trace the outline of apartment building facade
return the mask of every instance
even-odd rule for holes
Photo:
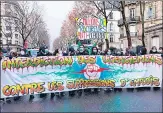
[[[1,47],[6,49],[9,50],[17,51],[17,52],[21,50],[23,47],[23,40],[20,33],[19,25],[21,24],[19,18],[21,18],[22,15],[23,17],[23,12],[20,6],[18,1],[1,1],[1,32],[0,43]],[[30,46],[30,42],[29,44],[27,39],[27,45]],[[30,35],[28,39],[30,40]]]
[[[140,35],[138,30],[140,30],[137,25],[140,24],[140,14],[138,8],[139,10],[138,4],[139,3],[135,1],[131,2],[127,1],[126,3],[125,1],[125,7],[124,11],[125,9],[126,22],[127,22],[129,27],[130,33],[132,44],[133,47],[136,47],[137,45],[141,45]],[[123,21],[122,15],[121,14],[121,18],[118,22],[118,24],[120,31],[120,44],[122,49],[125,50],[128,46],[128,42],[127,38],[126,31]]]
[[[2,36],[1,34],[0,44],[1,42],[1,47],[12,50],[16,51],[20,51],[20,50],[23,46],[23,41],[19,32],[18,33],[18,28],[17,24],[19,24],[19,20],[16,17],[18,16],[16,12],[17,12],[15,8],[20,6],[19,5],[17,2],[13,1],[12,2],[6,1],[2,1],[1,4],[1,30],[2,28],[1,32]],[[15,15],[15,18],[11,16],[11,15]]]
[[[109,42],[109,47],[121,48],[120,47],[120,40],[119,42],[120,32],[118,25],[117,27],[118,21],[120,18],[120,13],[116,7],[114,7],[118,5],[116,1],[111,1],[111,4],[107,2],[105,2],[109,4],[106,4],[106,14],[109,14],[108,23],[107,22],[107,27],[108,37],[107,35]],[[102,49],[105,50],[106,48],[106,43],[103,39],[104,45],[103,43]]]
[[[148,1],[146,2],[145,3],[144,21],[145,35],[145,44],[148,51],[150,50],[152,46],[156,46],[157,48],[161,47],[162,43],[161,29],[160,24],[162,24],[162,5],[162,1]],[[140,10],[140,5],[138,1],[127,1],[125,7],[125,11],[127,23],[129,24],[130,33],[132,41],[132,46],[135,47],[138,45],[142,45],[142,28]],[[122,18],[118,21],[118,25],[120,28],[120,33],[121,48],[125,49],[128,47],[128,43],[125,28],[123,23],[123,19]],[[157,28],[153,26],[157,26],[158,24],[159,30],[156,32],[160,32],[156,35],[158,36],[153,36],[153,34],[151,31],[152,28]]]
[[[158,50],[160,48],[158,47],[163,47],[163,42],[162,44],[163,38],[163,10],[162,5],[163,7],[163,1],[157,1],[153,2],[149,1],[146,5],[146,7],[148,11],[148,13],[146,13],[145,31],[146,40],[147,42],[147,46],[146,46],[149,51],[152,47],[152,46],[156,46]]]

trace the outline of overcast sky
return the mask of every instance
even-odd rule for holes
[[[44,10],[43,9],[44,21],[46,22],[49,32],[51,39],[51,46],[52,48],[52,43],[55,38],[59,36],[60,30],[61,27],[63,22],[66,18],[66,17],[73,7],[74,3],[74,1],[39,1],[38,3],[41,5]]]

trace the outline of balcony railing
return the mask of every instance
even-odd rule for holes
[[[125,1],[125,5],[134,4],[135,4],[139,1]]]
[[[137,36],[137,32],[130,32],[130,36],[133,37]]]
[[[138,36],[137,33],[138,32],[130,32],[130,36],[133,38]],[[128,35],[124,36],[124,34],[120,34],[120,38],[126,38],[127,36]]]
[[[126,17],[126,21],[128,24],[140,22],[140,16],[137,16],[133,17]],[[119,21],[118,19],[118,26],[123,26],[124,22],[123,23],[123,19],[122,17]]]

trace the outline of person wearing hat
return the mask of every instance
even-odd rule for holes
[[[159,50],[159,54],[160,52],[162,59],[163,57],[163,47],[160,47]]]

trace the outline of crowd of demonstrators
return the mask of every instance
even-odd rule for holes
[[[137,46],[135,49],[134,47],[126,48],[126,49],[125,53],[122,49],[111,48],[107,49],[104,51],[96,47],[92,47],[91,50],[91,54],[89,54],[89,52],[84,45],[80,45],[79,48],[75,51],[76,50],[72,47],[66,50],[58,49],[55,50],[54,53],[46,52],[47,47],[44,42],[40,47],[38,51],[37,56],[71,56],[88,55],[103,55],[120,56],[130,56],[145,55],[147,54],[147,50],[146,48],[142,46]],[[20,53],[12,51],[12,49],[9,53],[8,57],[11,59],[14,57],[32,57],[31,51],[29,51],[26,49],[21,49]],[[163,47],[160,47],[158,51],[154,45],[149,52],[149,54],[161,54],[162,58],[163,56]],[[82,90],[77,90],[77,91],[69,91],[69,95],[75,95],[76,92],[79,94],[83,93],[82,92]],[[90,89],[84,89],[84,92],[89,92],[93,89],[96,93],[97,92],[101,89],[97,88],[92,88]],[[0,57],[2,60],[3,55],[2,48],[0,48]],[[62,92],[61,91],[60,95],[62,96],[66,93]],[[45,94],[40,94],[40,97],[45,96],[47,95]],[[54,95],[54,93],[51,93],[51,95]],[[58,93],[55,94],[59,95],[60,94]]]
[[[103,51],[100,49],[96,47],[92,47],[91,50],[91,54],[89,54],[89,52],[84,45],[80,45],[78,49],[75,51],[73,47],[72,47],[67,50],[63,51],[60,49],[56,49],[54,53],[53,52],[53,56],[71,56],[86,55],[104,55],[119,56],[135,56],[144,55],[148,54],[146,47],[141,46],[133,47],[126,48],[125,52],[124,53],[123,49],[119,48],[121,49],[113,48],[115,49],[111,48],[107,49]],[[149,52],[149,54],[163,54],[163,47],[160,47],[158,51],[157,49],[154,45]]]
[[[163,47],[160,47],[158,51],[156,46],[153,46],[150,51],[149,53],[152,54],[161,54],[162,58],[163,56]]]
[[[75,51],[76,50],[72,47],[66,50],[58,49],[55,50],[54,53],[53,53],[46,51],[47,47],[44,43],[40,46],[40,47],[37,53],[37,56],[70,56],[87,55],[104,55],[121,56],[131,56],[144,55],[148,54],[146,48],[142,46],[138,46],[134,48],[135,47],[126,48],[125,52],[121,49],[115,49],[117,48],[111,49],[112,48],[107,49],[104,51],[103,51],[100,49],[96,47],[92,47],[91,52],[91,54],[89,54],[89,52],[84,45],[82,45]],[[31,57],[33,56],[30,50],[24,49],[24,48],[19,52],[15,52],[11,50],[9,52],[6,50],[7,51],[6,56],[10,58],[11,60],[14,57]],[[163,56],[163,47],[160,47],[158,51],[154,45],[149,52],[149,54],[162,54]],[[0,54],[1,58],[4,57],[4,52],[3,48],[0,48]]]

